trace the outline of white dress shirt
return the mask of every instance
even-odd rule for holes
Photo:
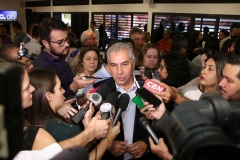
[[[132,100],[136,95],[135,93],[138,87],[139,88],[140,88],[138,83],[135,78],[135,76],[133,76],[134,78],[134,82],[129,90],[125,91],[124,89],[120,87],[116,84],[116,90],[122,93],[126,93],[130,96],[130,100],[127,109],[122,113],[121,118],[122,116],[122,121],[124,133],[125,140],[127,140],[126,146],[127,145],[129,145],[133,143],[133,139],[134,125],[135,120],[136,104],[133,103]],[[124,160],[128,160],[133,158],[131,154],[127,153],[125,153],[124,156]]]
[[[50,145],[41,150],[27,151],[22,151],[17,154],[14,158],[13,160],[48,160],[52,158],[56,155],[62,151],[62,150],[61,146],[57,143],[54,143]]]

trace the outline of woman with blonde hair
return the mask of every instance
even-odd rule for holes
[[[151,78],[158,79],[159,79],[159,74],[158,76],[157,69],[159,68],[160,60],[160,52],[157,45],[152,43],[148,43],[144,45],[136,63],[136,67],[139,67],[141,74],[141,75],[144,80],[148,78],[153,79]]]
[[[78,75],[82,73],[85,73],[86,76],[92,76],[95,72],[101,68],[101,63],[100,52],[98,49],[98,48],[91,46],[87,47],[82,47],[80,51],[74,59],[70,66],[74,75]]]

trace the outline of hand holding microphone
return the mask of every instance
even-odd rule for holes
[[[100,86],[96,91],[96,93],[92,93],[89,98],[90,102],[92,102],[94,106],[98,106],[106,97],[109,92],[110,92],[110,89],[107,84],[104,84]],[[89,106],[88,104],[85,108],[81,108],[77,114],[72,118],[72,120],[75,124],[79,124],[84,117],[84,116],[89,108]]]
[[[121,92],[114,91],[116,92],[110,92],[107,96],[105,101],[106,102],[102,104],[100,108],[100,114],[103,120],[104,119],[112,119],[115,115],[115,108],[117,105],[118,101],[118,97],[120,93]]]
[[[157,145],[159,141],[158,142],[158,137],[157,136],[150,126],[149,127],[149,123],[147,119],[143,116],[143,118],[142,116],[139,120],[139,122],[142,126],[148,133],[152,139],[155,145]]]

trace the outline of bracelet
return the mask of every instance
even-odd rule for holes
[[[109,145],[108,146],[108,150],[110,148],[110,144],[111,145],[109,140],[108,137],[103,137],[107,139]]]

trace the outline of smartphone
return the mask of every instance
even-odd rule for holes
[[[145,66],[145,70],[144,74],[147,78],[152,79],[153,78],[152,74],[148,68],[146,67]]]
[[[142,89],[138,89],[136,92],[137,97],[138,96],[143,100],[150,103],[151,104],[155,107],[157,107],[163,102],[158,98],[145,88],[140,88]]]
[[[96,79],[104,79],[101,77],[96,77],[88,76],[84,76],[85,78]]]
[[[142,108],[146,107],[144,106],[144,102],[139,96],[135,96],[132,100],[132,102],[134,102],[138,107],[142,109]]]

